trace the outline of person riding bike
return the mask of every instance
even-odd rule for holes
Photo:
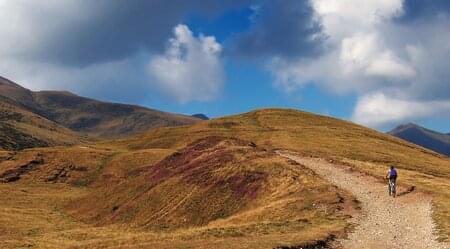
[[[389,180],[389,186],[388,184],[389,191],[389,195],[390,195],[394,197],[396,196],[396,186],[397,174],[398,176],[397,171],[394,166],[390,166],[390,168],[388,172],[387,177]]]

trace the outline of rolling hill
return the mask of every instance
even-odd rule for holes
[[[445,155],[450,156],[450,135],[448,134],[441,133],[431,130],[425,128],[415,124],[409,123],[410,124],[401,125],[387,133],[400,138],[410,142],[424,147],[442,154]]]
[[[133,105],[119,104],[103,102],[78,96],[69,92],[47,91],[33,92],[9,80],[0,77],[0,139],[1,143],[0,148],[7,149],[21,149],[35,147],[75,144],[85,140],[87,136],[91,138],[101,138],[122,137],[132,134],[140,133],[156,127],[186,125],[201,121],[201,119],[194,117],[163,112]]]
[[[73,145],[86,140],[87,139],[66,128],[54,122],[44,118],[21,107],[22,106],[9,99],[0,96],[0,149],[9,150],[19,150],[28,148],[53,146],[62,145]]]
[[[347,165],[358,171],[373,175],[383,180],[389,165],[395,165],[403,174],[402,183],[419,188],[435,195],[435,217],[444,238],[448,238],[450,234],[450,175],[450,161],[447,157],[386,134],[342,120],[295,110],[275,109],[265,109],[242,114],[216,119],[186,127],[177,127],[156,129],[139,137],[111,141],[98,145],[107,147],[113,146],[129,150],[156,149],[179,149],[196,140],[206,136],[218,136],[235,137],[253,142],[257,145],[269,149],[295,151],[301,155],[322,158]]]
[[[53,248],[70,247],[94,247],[105,248],[116,246],[127,248],[183,247],[188,248],[279,248],[290,246],[304,247],[342,236],[351,229],[350,217],[357,213],[358,204],[350,194],[335,187],[302,165],[278,156],[276,150],[290,151],[307,158],[321,158],[327,162],[343,165],[349,170],[373,176],[383,183],[387,166],[393,164],[399,169],[401,186],[410,186],[433,197],[433,215],[441,240],[448,240],[450,228],[450,161],[447,157],[388,135],[345,121],[295,110],[275,109],[264,109],[202,122],[187,126],[157,128],[137,136],[93,143],[83,146],[24,150],[18,153],[5,155],[0,160],[0,180],[14,184],[0,184],[0,193],[14,193],[0,196],[4,207],[0,211],[6,229],[0,236],[0,240],[9,241],[6,247],[26,246],[22,243]],[[10,210],[24,210],[10,216]],[[41,227],[31,232],[31,227]]]
[[[78,96],[72,93],[64,91],[44,91],[34,92],[24,88],[17,84],[4,78],[0,78],[0,96],[10,99],[14,101],[27,110],[59,124],[71,130],[95,137],[118,137],[143,132],[156,127],[192,124],[201,120],[194,117],[163,112],[134,105],[119,104],[104,102]]]

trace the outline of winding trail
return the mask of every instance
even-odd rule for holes
[[[349,234],[347,239],[343,239],[337,242],[337,247],[346,249],[361,248],[374,248],[378,249],[387,248],[406,248],[410,249],[415,248],[423,248],[450,249],[448,245],[437,242],[435,234],[435,227],[431,217],[432,211],[431,198],[423,194],[416,192],[409,193],[395,198],[388,196],[387,191],[387,184],[383,184],[379,182],[374,178],[360,173],[355,173],[321,159],[307,158],[302,157],[286,152],[279,152],[280,155],[295,161],[313,170],[319,175],[340,188],[350,192],[361,202],[362,211],[362,215],[354,218],[353,223],[357,224],[355,230]]]

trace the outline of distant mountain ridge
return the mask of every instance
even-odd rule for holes
[[[67,91],[41,91],[35,92],[25,88],[14,82],[0,76],[0,149],[20,149],[41,146],[49,146],[73,144],[81,141],[83,136],[87,136],[95,138],[115,138],[143,132],[153,128],[193,124],[202,120],[195,117],[185,115],[169,113],[134,105],[111,103],[99,101],[93,99],[82,97]],[[14,119],[7,117],[15,117]]]
[[[0,95],[0,149],[9,150],[19,150],[28,148],[53,146],[62,145],[75,145],[87,139],[84,137],[54,122],[27,110],[12,100]]]
[[[210,118],[204,114],[200,113],[191,115],[193,117],[200,118],[198,119],[205,120],[209,120]]]
[[[445,155],[450,156],[450,133],[440,133],[420,126],[412,123],[400,125],[388,133],[392,135],[413,143]]]

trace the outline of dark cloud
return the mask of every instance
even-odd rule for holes
[[[450,14],[450,0],[405,0],[403,4],[403,14],[397,18],[397,22],[398,21],[402,23],[421,20],[426,20],[437,16],[440,14],[446,14],[446,15]]]
[[[279,56],[287,58],[303,56],[310,57],[319,54],[323,48],[322,42],[325,38],[321,31],[322,31],[320,23],[314,19],[314,12],[309,1],[305,0],[293,1],[288,0],[270,1],[261,1],[255,8],[255,15],[253,16],[254,24],[248,32],[242,34],[237,37],[234,45],[236,50],[240,55],[251,56]]]
[[[88,0],[73,1],[69,4],[33,3],[12,4],[17,9],[22,10],[17,12],[11,12],[11,15],[22,12],[22,16],[11,19],[26,19],[25,25],[30,25],[35,37],[25,41],[23,47],[28,48],[18,52],[23,58],[73,66],[85,66],[95,63],[99,63],[126,58],[142,49],[152,52],[162,50],[164,43],[171,33],[172,28],[183,20],[190,13],[211,16],[231,8],[240,6],[248,2],[239,0],[225,1],[215,0],[206,2],[199,0],[141,0],[121,1],[99,0],[94,1]]]

